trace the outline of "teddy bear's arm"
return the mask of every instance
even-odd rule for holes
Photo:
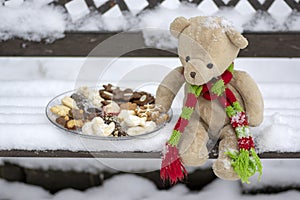
[[[262,123],[263,119],[264,105],[263,99],[260,91],[256,83],[255,82],[246,72],[242,71],[235,70],[233,79],[231,83],[237,90],[242,97],[245,106],[245,110],[248,116],[249,124],[251,126],[257,126]]]
[[[185,81],[183,74],[183,67],[177,67],[168,74],[163,80],[160,84],[156,92],[156,101],[155,103],[159,105],[162,105],[163,107],[166,111],[169,110],[172,104],[173,100]]]

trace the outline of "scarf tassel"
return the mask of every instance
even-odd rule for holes
[[[179,155],[178,148],[175,146],[170,145],[172,144],[167,143],[166,146],[166,151],[163,157],[162,163],[162,167],[160,172],[160,176],[163,181],[169,180],[172,185],[178,182],[183,180],[187,174],[187,172],[183,164]]]
[[[225,153],[232,159],[232,163],[231,164],[234,170],[238,175],[243,183],[250,183],[249,178],[255,174],[257,172],[259,172],[259,181],[262,175],[262,164],[257,154],[256,153],[254,148],[249,149],[251,150],[242,149],[241,148],[239,152],[235,151],[229,151]]]

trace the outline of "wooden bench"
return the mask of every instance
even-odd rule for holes
[[[78,56],[82,57],[87,56],[90,51],[101,42],[119,32],[66,32],[64,38],[49,44],[42,42],[31,42],[16,38],[9,40],[0,42],[0,56],[45,56],[49,57],[56,56]],[[249,40],[250,46],[240,52],[239,57],[282,57],[291,58],[300,57],[300,36],[299,32],[244,32],[245,37]],[[83,151],[75,152],[62,150],[48,151],[3,150],[0,150],[0,157],[68,157],[87,158],[91,157],[114,158],[160,158],[160,152],[155,152],[93,152],[93,156],[89,151]],[[178,55],[169,52],[173,52],[176,50],[165,51],[152,48],[148,48],[132,51],[122,56],[127,57],[174,57]],[[100,15],[106,12],[112,7],[117,6],[123,11],[130,12],[125,0],[110,0],[97,8],[92,0],[86,0],[87,5],[99,11]],[[263,158],[300,158],[300,152],[288,152],[284,153],[268,152],[259,155]],[[267,12],[274,0],[267,0],[262,4],[255,0],[249,0],[249,2],[256,11],[261,12]],[[213,0],[218,7],[229,7],[236,6],[239,0],[231,0],[226,4],[220,0]],[[164,1],[162,0],[148,0],[148,5],[142,10],[153,9]],[[143,42],[142,33],[140,32],[127,33],[127,39],[134,38],[138,41]],[[300,11],[299,3],[293,0],[285,0],[287,5],[296,11]],[[193,1],[182,0],[182,2],[189,2],[197,5],[201,4],[202,0],[191,0]],[[216,158],[217,154],[217,148],[215,148],[210,155],[210,158]],[[69,1],[65,0],[59,0],[56,5],[62,6]],[[100,56],[115,56],[112,54],[104,52]],[[146,47],[145,43],[141,45]]]

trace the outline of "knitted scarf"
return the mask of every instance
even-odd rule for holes
[[[182,181],[187,174],[187,172],[179,156],[178,145],[180,138],[188,124],[197,103],[197,99],[201,95],[206,99],[211,101],[216,100],[224,107],[226,113],[230,120],[231,125],[235,131],[237,137],[238,151],[233,150],[229,150],[225,153],[232,159],[231,165],[240,178],[242,182],[249,183],[249,178],[257,172],[262,176],[262,165],[260,160],[255,151],[255,145],[249,129],[247,117],[245,112],[240,105],[232,91],[228,88],[226,86],[231,80],[233,76],[233,62],[224,73],[216,79],[211,80],[209,83],[199,86],[188,84],[188,89],[186,101],[182,110],[182,112],[174,128],[171,136],[166,145],[163,155],[162,164],[160,174],[162,181],[169,179],[170,183],[174,184],[178,181]]]

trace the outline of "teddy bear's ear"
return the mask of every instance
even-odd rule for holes
[[[240,33],[234,29],[228,29],[227,31],[226,29],[226,34],[232,43],[237,47],[241,49],[243,49],[247,47],[248,46],[248,42],[246,38],[241,35],[241,33]]]
[[[171,33],[174,37],[178,38],[180,34],[184,29],[190,25],[190,24],[189,20],[183,17],[177,17],[170,25],[170,31]]]

